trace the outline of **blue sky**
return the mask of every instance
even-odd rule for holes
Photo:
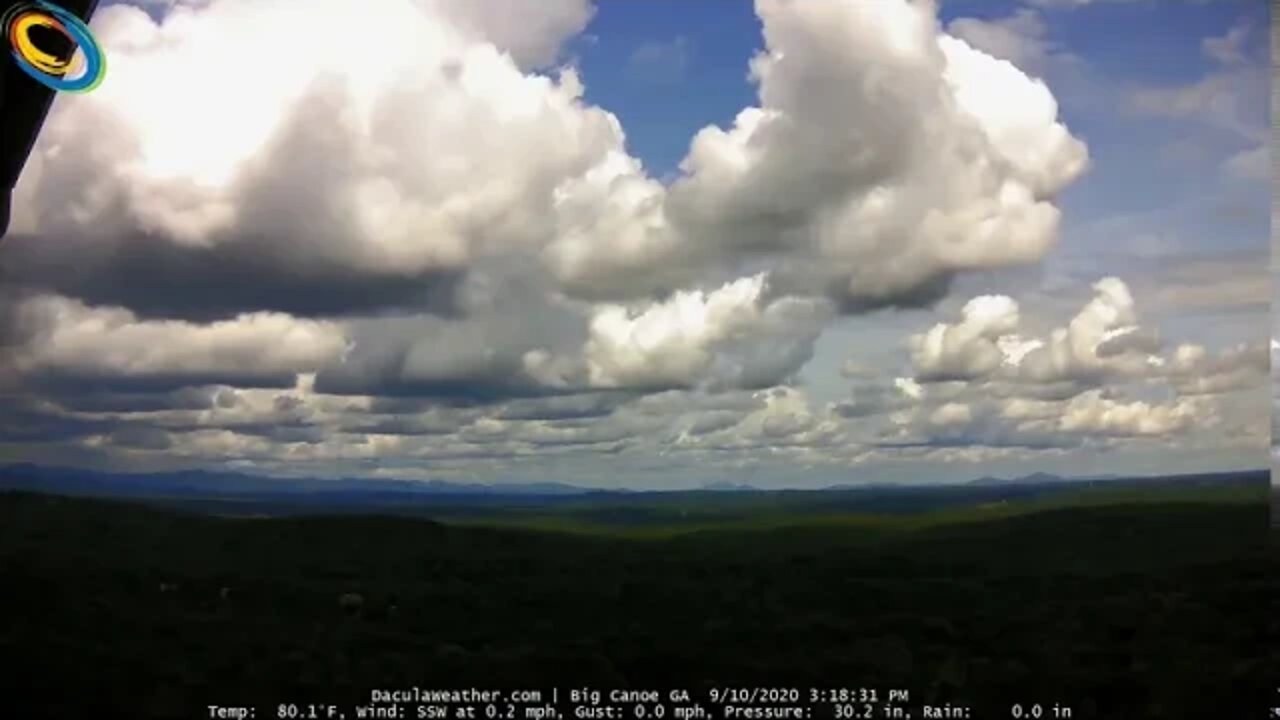
[[[59,99],[19,191],[1,295],[17,315],[0,318],[0,340],[16,359],[0,363],[0,397],[21,425],[0,425],[0,450],[20,459],[131,468],[226,467],[281,474],[359,474],[678,487],[736,477],[771,486],[957,478],[1039,472],[1129,473],[1259,466],[1266,462],[1268,407],[1256,400],[1264,383],[1269,302],[1268,7],[1259,1],[945,0],[926,35],[903,35],[931,6],[896,0],[766,0],[747,2],[532,0],[375,1],[366,7],[388,35],[349,38],[358,3],[317,5],[279,72],[265,74],[245,59],[270,33],[247,33],[296,16],[295,0],[182,1],[104,5],[92,23],[112,60],[109,80],[91,96]],[[763,102],[747,72],[768,21],[776,47],[764,63],[778,103]],[[882,68],[904,87],[935,89],[920,96],[876,90]],[[170,83],[176,67],[202,68],[199,88]],[[575,68],[586,91],[576,101],[562,67]],[[973,94],[986,85],[982,67],[1006,94]],[[89,127],[109,128],[112,144],[89,136]],[[1028,78],[1046,84],[1056,110]]]

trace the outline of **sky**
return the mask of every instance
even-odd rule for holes
[[[1155,474],[1268,466],[1269,301],[1268,5],[1260,0],[943,0],[760,0],[749,2],[534,0],[162,0],[101,5],[91,24],[110,61],[107,78],[94,93],[58,98],[15,192],[11,234],[0,246],[0,460],[135,471],[199,468],[287,476],[435,479],[488,483],[554,481],[604,488],[682,489],[725,480],[781,489],[847,484],[960,482],[983,476]]]

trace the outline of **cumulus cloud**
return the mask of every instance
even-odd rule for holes
[[[822,330],[828,310],[823,303],[793,298],[766,299],[764,277],[759,275],[740,279],[711,292],[678,292],[667,300],[634,312],[622,306],[599,307],[592,319],[585,354],[591,385],[601,387],[641,386],[658,387],[686,387],[704,381],[741,387],[765,387],[777,384],[799,369],[812,355],[814,342]]]
[[[1020,322],[1018,304],[1008,296],[982,296],[971,300],[963,307],[961,320],[956,324],[939,323],[926,333],[911,337],[912,359],[919,379],[926,381],[978,378],[989,375],[1002,365],[1006,355],[998,343],[1003,338],[1012,336],[1017,330]]]
[[[832,413],[840,417],[848,419],[873,417],[913,407],[923,396],[923,389],[913,380],[899,377],[894,385],[888,385],[868,379],[862,381],[853,388],[848,399],[833,403],[830,408]]]
[[[1060,215],[1055,198],[1088,168],[1088,149],[1062,124],[1053,92],[1031,76],[1055,51],[1037,14],[1022,11],[1000,23],[959,22],[940,28],[933,2],[757,2],[765,43],[748,67],[758,98],[724,127],[705,127],[692,138],[676,179],[660,181],[631,153],[619,118],[588,103],[577,71],[560,66],[561,48],[592,16],[586,0],[531,2],[396,0],[323,2],[273,72],[263,72],[253,58],[272,56],[297,13],[280,0],[179,3],[159,20],[126,6],[103,7],[94,24],[114,63],[108,82],[92,95],[58,100],[18,190],[13,233],[0,255],[9,310],[0,314],[0,445],[17,437],[211,462],[232,458],[255,465],[471,471],[595,453],[657,463],[669,453],[854,463],[875,439],[920,447],[1054,449],[1096,437],[1161,437],[1185,430],[1211,397],[1247,386],[1258,363],[1250,351],[1177,350],[1165,357],[1160,334],[1140,322],[1128,285],[1110,278],[1064,327],[1043,333],[1012,296],[985,294],[910,341],[909,368],[845,367],[852,388],[836,396],[800,386],[816,345],[837,314],[930,304],[947,295],[956,274],[1039,260],[1056,242]],[[1127,397],[1096,388],[1113,379],[1167,381],[1174,398]],[[351,34],[373,23],[385,33]]]
[[[883,448],[952,448],[977,447],[1018,449],[1042,452],[1084,447],[1100,448],[1141,440],[1160,442],[1185,436],[1194,429],[1205,431],[1221,422],[1218,408],[1206,398],[1184,397],[1155,401],[1124,398],[1111,389],[1097,388],[1078,393],[1066,400],[1047,400],[1024,397],[995,398],[981,393],[970,394],[964,402],[952,400],[918,407],[905,414],[879,442]]]
[[[531,399],[525,398],[512,400],[504,405],[497,415],[500,419],[515,420],[576,420],[591,419],[610,416],[617,407],[631,396],[627,394],[613,393],[585,393],[583,394]]]
[[[1130,327],[1118,332],[1107,333],[1105,339],[1095,347],[1095,355],[1100,358],[1106,358],[1126,355],[1132,353],[1149,357],[1154,355],[1162,349],[1162,342],[1158,332],[1152,329],[1147,329]]]
[[[308,27],[270,74],[259,70],[296,19],[288,3],[226,0],[202,5],[178,5],[159,21],[130,6],[107,6],[96,18],[99,37],[113,59],[112,77],[96,93],[55,107],[17,192],[12,246],[7,261],[26,284],[95,303],[122,305],[144,315],[212,319],[260,309],[321,316],[408,308],[453,312],[460,279],[495,255],[545,265],[563,288],[582,297],[625,299],[731,278],[745,263],[766,262],[784,294],[833,295],[849,308],[935,300],[953,272],[1038,259],[1057,236],[1053,196],[1084,170],[1085,148],[1057,119],[1057,106],[1046,86],[940,30],[931,3],[807,3],[761,0],[766,50],[750,64],[761,98],[728,131],[708,127],[694,138],[679,181],[665,188],[626,152],[622,126],[611,113],[583,104],[581,82],[570,68],[556,78],[534,73],[591,15],[584,0],[520,3],[389,0],[329,3],[308,16]],[[383,29],[375,35],[349,32],[372,23]]]
[[[1063,431],[1108,435],[1165,435],[1187,429],[1195,422],[1206,423],[1207,419],[1204,409],[1194,401],[1186,398],[1162,405],[1153,405],[1142,401],[1124,402],[1105,397],[1101,390],[1091,390],[1072,398],[1066,405],[1058,424]]]
[[[1243,343],[1214,351],[1201,344],[1182,342],[1168,351],[1158,329],[1143,324],[1128,284],[1113,276],[1094,283],[1094,295],[1066,324],[1042,334],[1032,332],[1016,301],[1007,296],[986,295],[973,298],[961,308],[960,317],[907,338],[913,376],[871,385],[871,393],[855,384],[854,400],[832,406],[836,416],[860,421],[886,410],[891,388],[914,387],[910,403],[899,397],[880,433],[881,447],[898,449],[979,446],[996,448],[1059,449],[1086,445],[1099,447],[1142,439],[1159,442],[1232,424],[1239,441],[1257,437],[1261,405],[1249,399],[1266,383],[1270,365],[1267,349],[1258,343]],[[868,378],[854,377],[857,383],[869,383]]]
[[[548,65],[558,58],[561,46],[569,39],[584,30],[595,12],[590,0],[442,0],[438,0],[437,4],[443,15],[463,29],[472,31],[477,39],[491,43],[510,54],[522,68],[536,68]]]
[[[742,420],[742,416],[737,412],[721,410],[695,414],[689,421],[684,431],[688,435],[697,436],[728,429],[736,426]]]
[[[557,79],[523,72],[510,55],[476,34],[493,31],[517,47],[523,31],[539,47],[555,41],[538,22],[522,22],[520,16],[556,16],[553,7],[526,2],[518,14],[494,3],[337,2],[309,14],[307,33],[291,32],[297,17],[290,3],[228,0],[196,8],[178,6],[159,23],[129,6],[108,6],[95,18],[100,39],[113,58],[112,77],[96,93],[55,107],[16,194],[14,233],[43,238],[26,242],[16,236],[7,261],[24,280],[95,302],[117,302],[158,316],[231,315],[251,308],[326,315],[394,307],[448,307],[453,283],[479,256],[528,252],[546,242],[555,225],[555,187],[622,147],[622,131],[611,114],[582,105],[576,75],[568,70]],[[290,50],[268,74],[256,66],[262,57],[276,57],[281,32],[291,34]],[[374,23],[379,33],[351,33]],[[583,7],[579,1],[546,5]]]
[[[1100,279],[1093,287],[1095,295],[1065,326],[1052,330],[1045,338],[1022,334],[1018,302],[1007,296],[982,296],[969,301],[962,309],[960,321],[938,323],[926,333],[911,336],[909,344],[916,379],[925,382],[1000,378],[1025,380],[1039,384],[1091,382],[1108,375],[1141,374],[1157,363],[1152,354],[1159,349],[1159,337],[1153,331],[1139,326],[1134,300],[1126,283],[1115,277]]]
[[[681,233],[699,238],[697,254],[780,258],[780,287],[822,289],[851,309],[935,300],[952,272],[1037,260],[1056,238],[1058,212],[1051,199],[1087,167],[1086,148],[1057,121],[1057,106],[1048,88],[1014,68],[939,30],[931,3],[812,3],[763,0],[756,6],[763,22],[766,48],[752,63],[752,76],[759,85],[760,106],[742,111],[730,129],[707,128],[696,135],[682,166],[685,176],[670,189],[667,215]]]
[[[1027,377],[1038,382],[1069,380],[1086,380],[1106,374],[1141,373],[1153,364],[1148,353],[1141,352],[1152,337],[1139,326],[1134,300],[1126,283],[1118,278],[1108,277],[1094,284],[1095,296],[1071,320],[1065,328],[1055,329],[1043,345],[1030,351],[1016,367]],[[1122,338],[1140,332],[1138,341],[1127,341]]]
[[[950,402],[941,405],[932,411],[928,417],[929,424],[936,426],[968,425],[973,419],[973,411],[967,404]]]
[[[1024,331],[1016,302],[1005,296],[982,296],[967,302],[957,323],[941,323],[908,339],[915,379],[923,382],[970,381],[987,385],[994,393],[1064,399],[1109,382],[1135,380],[1165,380],[1182,395],[1226,393],[1257,384],[1270,367],[1265,347],[1258,343],[1243,343],[1214,353],[1200,344],[1181,343],[1168,355],[1159,330],[1142,325],[1133,296],[1126,282],[1111,276],[1093,284],[1094,296],[1064,325],[1039,338]]]
[[[328,366],[317,378],[317,386],[324,392],[355,395],[417,395],[455,401],[494,401],[505,397],[568,393],[587,384],[579,349],[586,338],[585,318],[590,309],[549,297],[538,282],[521,273],[506,272],[487,278],[471,277],[460,292],[462,312],[454,316],[415,314],[356,318],[345,324],[354,346],[344,364]]]
[[[675,449],[731,450],[748,451],[759,449],[777,452],[799,452],[803,454],[820,449],[837,453],[844,437],[840,423],[830,415],[814,408],[807,393],[800,388],[781,386],[755,393],[753,399],[757,402],[751,410],[740,415],[737,422],[714,423],[703,419],[701,428],[694,424],[674,439]]]
[[[1203,346],[1189,343],[1180,345],[1176,348],[1168,365],[1168,372],[1176,389],[1183,395],[1216,394],[1240,390],[1259,389],[1265,383],[1271,372],[1271,358],[1267,347],[1260,342],[1236,344],[1214,355]]]
[[[257,313],[204,325],[175,321],[146,321],[121,308],[90,308],[77,301],[47,295],[25,301],[16,310],[17,325],[28,337],[9,362],[32,379],[66,378],[78,381],[138,381],[146,385],[176,386],[221,383],[249,385],[292,385],[297,374],[340,362],[350,346],[338,325],[327,322],[300,320],[281,314]]]
[[[496,401],[505,397],[571,395],[588,391],[652,392],[671,388],[704,388],[712,390],[770,387],[791,377],[808,361],[832,311],[824,301],[789,297],[769,298],[763,275],[737,279],[713,291],[680,291],[663,301],[625,305],[593,305],[549,298],[517,282],[501,283],[478,294],[457,319],[427,316],[357,320],[345,324],[353,345],[344,363],[327,366],[316,380],[324,392],[351,394],[414,394],[465,402]]]

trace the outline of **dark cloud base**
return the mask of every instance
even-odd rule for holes
[[[14,236],[0,246],[0,281],[25,295],[40,292],[60,294],[93,305],[121,306],[144,319],[176,319],[203,322],[232,318],[243,313],[273,311],[306,318],[423,312],[456,317],[460,312],[458,293],[466,273],[442,269],[414,274],[365,273],[333,260],[305,256],[301,247],[287,253],[280,250],[281,244],[242,238],[209,248],[187,248],[153,236],[138,235],[123,239]]]

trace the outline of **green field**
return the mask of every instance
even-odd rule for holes
[[[1063,702],[1080,718],[1259,718],[1280,676],[1270,641],[1276,637],[1277,556],[1267,541],[1267,489],[1195,488],[1128,493],[1093,490],[1024,503],[878,516],[772,508],[755,498],[654,499],[639,516],[618,521],[617,505],[572,504],[553,513],[535,509],[456,517],[445,523],[387,516],[224,519],[122,503],[17,493],[0,495],[0,569],[5,585],[0,655],[22,660],[0,680],[10,718],[91,717],[94,710],[133,717],[203,717],[204,705],[296,700],[356,701],[378,686],[706,687],[712,684],[904,687],[919,701],[970,703],[977,717],[1006,717],[1010,701]],[[365,597],[361,611],[343,611],[336,598],[351,591]]]

